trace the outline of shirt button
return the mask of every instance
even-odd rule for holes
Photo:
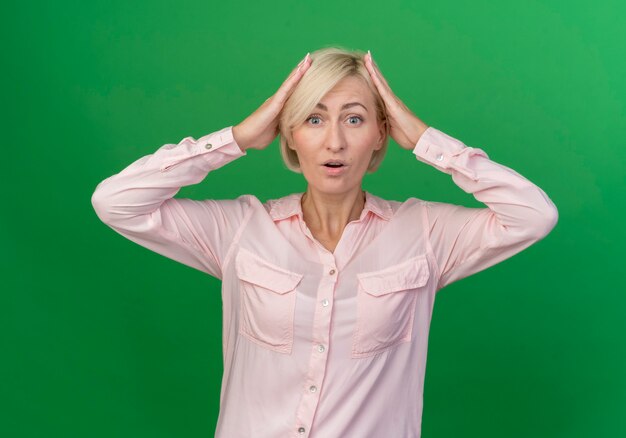
[[[212,148],[212,144],[211,143],[207,143],[205,146],[206,149],[210,149]]]
[[[326,307],[327,305],[328,307],[329,301],[328,299],[324,299],[323,301],[322,299],[322,305]]]
[[[305,428],[303,427],[299,427],[298,429],[298,433],[300,434],[304,434],[305,432]]]
[[[331,269],[329,272],[330,275],[336,274],[334,273],[336,272],[335,269]]]
[[[319,345],[318,347],[318,351],[320,352],[324,352],[325,351],[325,347],[323,345]]]
[[[443,159],[443,154],[439,153],[438,155],[437,153],[436,160],[438,161],[442,161]]]
[[[308,389],[313,393],[316,392],[317,389],[316,386],[312,386]]]

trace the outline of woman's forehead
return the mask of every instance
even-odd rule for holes
[[[321,109],[326,110],[332,109],[337,110],[342,110],[348,107],[359,106],[354,104],[360,104],[364,106],[369,110],[372,105],[374,98],[370,89],[360,81],[356,82],[352,81],[343,84],[344,79],[339,83],[324,96],[316,106]]]

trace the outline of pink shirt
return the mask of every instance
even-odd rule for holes
[[[558,222],[557,209],[544,191],[513,170],[489,159],[483,150],[470,147],[431,126],[423,134],[412,151],[417,159],[451,175],[455,184],[489,208],[475,208],[411,198],[403,202],[385,200],[366,191],[366,202],[359,219],[348,223],[334,252],[329,251],[316,241],[303,220],[299,192],[263,203],[252,194],[224,200],[174,199],[180,187],[200,183],[209,173],[244,155],[233,138],[231,126],[196,139],[187,136],[177,144],[166,144],[98,184],[91,200],[99,219],[122,236],[155,252],[222,280],[224,372],[221,389],[216,438],[348,437],[371,438],[420,438],[428,333],[436,292],[448,284],[493,266],[544,238]]]

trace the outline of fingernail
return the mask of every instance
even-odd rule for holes
[[[368,48],[368,54],[371,60],[372,56],[370,51]]]
[[[310,52],[307,52],[307,53],[303,59],[302,59],[298,65],[299,67],[303,65],[306,61],[308,59],[309,55]]]

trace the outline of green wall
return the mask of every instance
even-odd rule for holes
[[[396,94],[426,123],[487,152],[492,159],[516,170],[542,188],[559,208],[559,223],[546,238],[510,259],[450,286],[438,294],[432,321],[424,396],[423,437],[493,437],[626,437],[626,290],[623,279],[624,252],[625,60],[624,1],[544,1],[226,2],[108,2],[39,2],[3,4],[3,135],[2,276],[0,304],[0,435],[8,437],[212,437],[217,418],[222,367],[220,281],[127,241],[98,220],[90,201],[96,184],[164,144],[200,136],[240,122],[274,92],[305,53],[331,44],[371,52]],[[251,150],[247,156],[209,175],[201,184],[183,188],[176,197],[227,199],[251,192],[263,200],[305,190],[304,178],[283,168],[276,142],[263,151]],[[392,141],[381,170],[365,178],[364,189],[394,201],[411,197],[484,207],[454,184],[449,176],[419,161]]]

